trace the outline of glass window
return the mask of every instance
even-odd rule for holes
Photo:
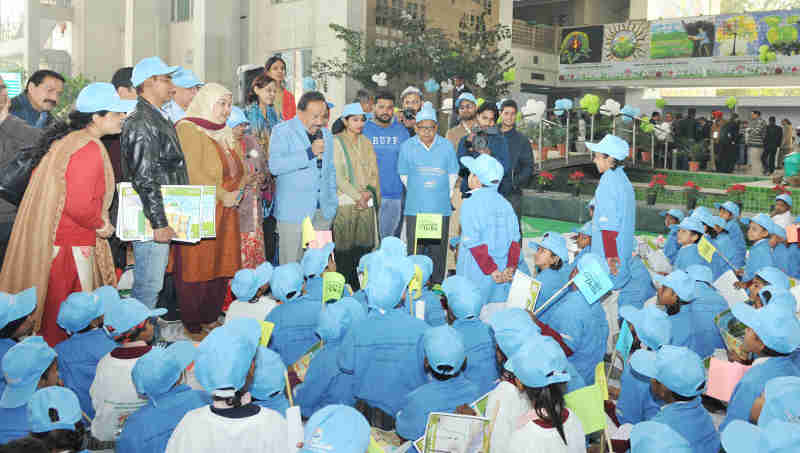
[[[172,9],[171,20],[173,23],[186,22],[191,21],[193,17],[193,8],[194,0],[172,0]]]

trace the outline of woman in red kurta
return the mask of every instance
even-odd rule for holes
[[[296,114],[296,106],[295,99],[292,93],[286,89],[285,81],[286,71],[286,63],[280,56],[276,55],[269,58],[265,64],[265,73],[278,82],[283,94],[276,96],[274,103],[276,110],[281,112],[282,120],[287,121],[293,118]]]

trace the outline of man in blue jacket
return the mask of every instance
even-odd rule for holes
[[[506,140],[509,157],[509,166],[511,173],[508,177],[511,183],[511,192],[507,196],[513,207],[517,216],[521,217],[521,189],[526,186],[532,174],[533,168],[533,156],[529,138],[517,130],[516,125],[517,114],[519,110],[517,103],[510,99],[502,102],[500,106],[501,134]]]
[[[285,264],[300,261],[303,249],[301,224],[304,218],[310,217],[316,230],[330,230],[337,207],[336,178],[333,160],[333,136],[325,126],[326,102],[322,93],[311,91],[303,94],[298,103],[297,117],[275,126],[271,136],[269,165],[270,171],[276,178],[275,211],[279,241],[279,263]]]

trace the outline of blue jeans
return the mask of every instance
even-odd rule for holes
[[[133,250],[135,259],[134,276],[134,282],[131,294],[132,297],[138,300],[151,309],[155,308],[157,303],[159,294],[163,286],[164,277],[168,261],[170,247],[170,243],[159,243],[152,241],[139,241],[133,243]]]
[[[402,213],[402,199],[392,199],[382,198],[379,213],[379,234],[381,240],[386,237],[391,236],[399,237],[401,225]]]

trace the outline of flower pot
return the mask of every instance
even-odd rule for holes
[[[696,161],[690,161],[688,162],[689,166],[689,171],[692,172],[698,172],[700,167],[700,162]]]
[[[648,193],[646,199],[646,201],[647,205],[651,206],[655,204],[656,203],[657,195],[656,193]]]
[[[645,162],[649,162],[650,160],[650,158],[651,152],[648,152],[644,151],[642,152],[641,153],[641,161]]]
[[[686,209],[690,211],[694,209],[696,206],[697,202],[697,198],[692,196],[688,197],[687,196],[686,205]]]

